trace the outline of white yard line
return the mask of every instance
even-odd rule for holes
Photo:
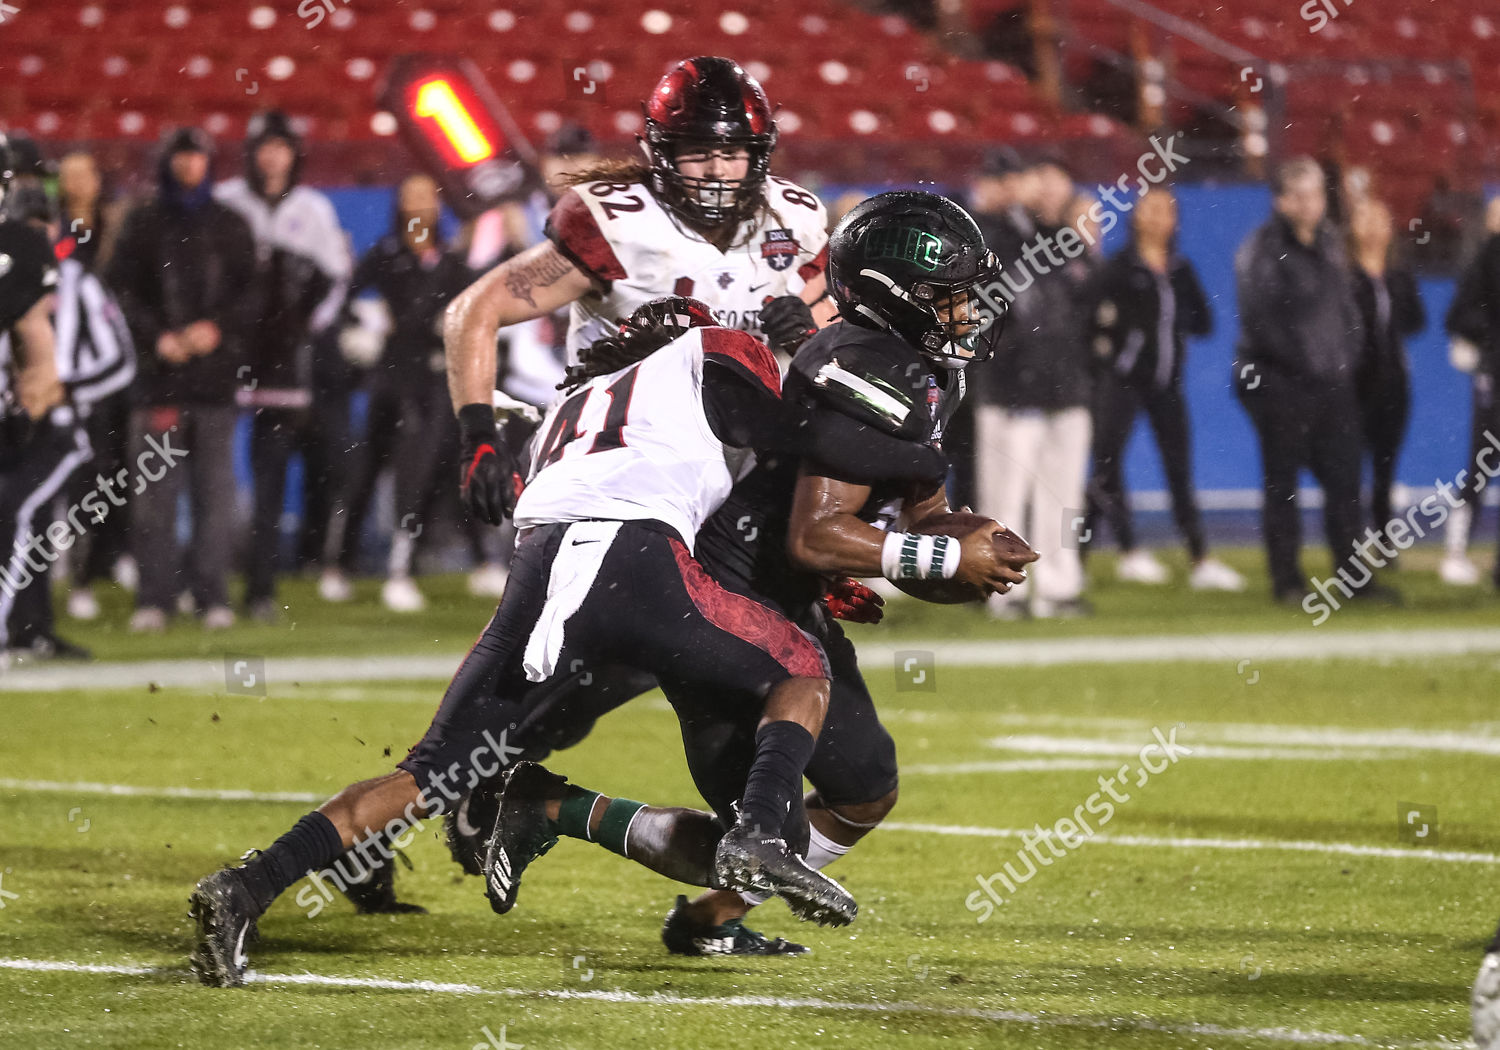
[[[1149,848],[1282,851],[1454,863],[1500,864],[1500,857],[1494,854],[1412,848],[1405,849],[1348,843],[1295,840],[1120,835],[1103,832],[1090,837],[1090,843]],[[211,801],[321,803],[329,796],[305,792],[259,792],[244,790],[220,790],[177,787],[154,787],[86,782],[70,782],[0,778],[0,791],[179,799]],[[1036,834],[1035,828],[1007,828],[884,821],[881,830],[944,836],[1000,838],[1019,838]]]
[[[623,990],[580,990],[489,988],[463,983],[332,976],[313,974],[262,974],[251,970],[247,980],[268,985],[301,985],[389,991],[675,1007],[693,1006],[825,1011],[879,1015],[921,1015],[1048,1027],[1137,1031],[1267,1041],[1301,1045],[1345,1045],[1392,1048],[1396,1050],[1448,1050],[1465,1044],[1449,1041],[1391,1041],[1350,1034],[1286,1028],[1252,1028],[1205,1023],[1160,1021],[1136,1016],[1120,1018],[1080,1017],[1009,1010],[938,1006],[911,1002],[852,1002],[810,997],[754,996],[686,996],[673,993],[642,994]],[[140,977],[177,975],[189,980],[187,971],[179,968],[84,964],[62,961],[0,958],[0,970]]]
[[[1087,839],[1087,843],[1149,848],[1295,852],[1390,859],[1500,865],[1500,855],[1493,854],[1413,848],[1398,848],[1349,843],[1267,839],[1234,839],[1199,837],[1173,837],[1115,834],[1100,832]],[[1037,835],[1037,828],[1012,829],[988,827],[883,821],[879,827],[882,832],[891,831],[948,836],[998,838],[1019,838]],[[1050,828],[1041,828],[1044,837],[1056,834]]]
[[[868,674],[898,665],[897,654],[930,654],[939,674],[944,667],[1007,667],[1107,663],[1212,662],[1297,661],[1335,659],[1375,659],[1383,661],[1500,652],[1500,628],[1344,631],[1299,626],[1286,632],[1062,638],[1017,641],[995,640],[953,641],[913,639],[896,642],[862,642],[858,651]],[[0,691],[49,691],[115,688],[179,687],[226,693],[235,677],[225,658],[36,666],[0,673]],[[452,676],[464,654],[455,652],[447,655],[335,657],[272,657],[265,660],[263,684],[274,696],[289,696],[292,683],[445,680]],[[410,699],[431,704],[435,697],[417,689]]]

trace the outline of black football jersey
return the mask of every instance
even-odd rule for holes
[[[44,233],[29,224],[11,219],[0,219],[0,330],[8,330],[27,313],[42,298],[54,290],[57,284],[57,263],[50,245]]]

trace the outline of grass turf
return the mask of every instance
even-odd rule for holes
[[[834,869],[862,902],[859,922],[842,932],[800,926],[774,901],[751,924],[811,944],[812,957],[776,960],[683,960],[666,955],[657,938],[661,918],[678,888],[590,845],[565,841],[531,871],[514,914],[496,918],[429,829],[413,845],[400,892],[432,909],[429,917],[359,918],[340,900],[308,919],[290,892],[263,920],[251,963],[261,974],[449,982],[476,987],[470,992],[269,984],[228,992],[198,988],[186,974],[186,893],[200,875],[283,832],[308,804],[137,797],[0,785],[0,958],[153,968],[144,976],[0,969],[0,1045],[386,1047],[499,1045],[545,1047],[1222,1047],[1286,1045],[1284,1029],[1403,1045],[1464,1036],[1467,989],[1494,916],[1493,863],[1448,855],[1494,851],[1498,823],[1483,785],[1494,775],[1496,656],[1389,662],[1264,662],[1253,686],[1229,662],[942,670],[936,692],[896,692],[890,672],[871,668],[869,681],[907,769],[893,820]],[[172,689],[4,695],[0,778],[324,794],[383,769],[421,732],[444,683],[318,683],[260,698]],[[446,608],[412,622],[358,604],[310,625],[238,628],[223,640],[184,626],[162,637],[98,645],[104,628],[88,632],[102,655],[165,656],[231,650],[325,654],[462,648],[483,620],[486,603],[459,598],[451,579],[431,591]],[[1072,624],[994,624],[966,612],[900,604],[891,611],[895,637],[1047,636],[1156,630],[1313,630],[1300,615],[1264,606],[1264,595],[1210,596],[1110,585],[1096,588],[1097,618]],[[1135,790],[1102,831],[1131,841],[1089,841],[1043,868],[983,924],[965,902],[983,877],[1016,860],[1023,841],[973,831],[1051,825],[1099,790],[1097,780],[1178,722],[1177,741],[1196,751]],[[659,699],[644,699],[607,718],[586,744],[554,758],[556,769],[591,787],[655,802],[694,804],[671,714]],[[1320,630],[1497,623],[1497,602],[1482,592],[1454,597],[1415,571],[1402,576],[1408,609],[1348,609]],[[1398,841],[1398,802],[1436,807],[1438,843],[1426,849]],[[1403,855],[1170,844],[1187,839],[1375,847]],[[1318,742],[1288,743],[1295,728],[1322,730]],[[963,770],[1010,760],[1030,760],[1029,768]],[[1351,734],[1414,729],[1395,738]]]

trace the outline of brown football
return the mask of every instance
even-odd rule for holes
[[[896,586],[905,593],[925,601],[937,604],[959,604],[982,601],[985,596],[979,588],[955,579],[895,580]],[[998,524],[993,518],[970,512],[944,512],[931,515],[909,526],[907,531],[918,534],[963,537],[980,528],[995,528]],[[1001,560],[1017,568],[1035,561],[1039,555],[1017,533],[1002,525],[994,538],[994,545]]]

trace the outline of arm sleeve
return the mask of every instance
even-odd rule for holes
[[[838,480],[867,485],[896,481],[938,481],[946,476],[948,465],[946,458],[933,446],[895,437],[857,419],[824,409],[804,417],[799,446],[804,458],[817,466],[820,473]]]
[[[545,224],[545,233],[561,253],[581,271],[606,288],[615,280],[624,279],[627,274],[587,205],[576,189],[568,189],[554,206]]]
[[[1259,237],[1254,237],[1242,250],[1236,261],[1236,271],[1239,312],[1246,341],[1249,359],[1279,366],[1294,374],[1304,372],[1301,337],[1286,308],[1283,280],[1274,260],[1263,248]]]
[[[4,298],[0,302],[0,330],[7,329],[27,314],[44,297],[56,290],[58,278],[56,258],[46,237],[38,230],[24,223],[8,220],[4,225],[3,241],[0,245],[0,253],[8,256],[8,273],[2,273]]]
[[[129,326],[139,359],[149,364],[154,364],[157,341],[164,328],[159,289],[150,285],[155,279],[152,271],[155,254],[147,246],[151,228],[141,205],[129,210],[122,222],[106,277],[106,284],[118,302]]]
[[[1200,337],[1209,335],[1213,328],[1212,308],[1203,290],[1195,269],[1191,264],[1187,263],[1183,267],[1183,302],[1181,308],[1181,328],[1184,335]]]
[[[701,335],[703,354],[703,400],[711,427],[720,439],[731,446],[770,449],[791,448],[791,431],[781,398],[780,376],[774,358],[768,348],[746,332],[720,328],[702,328]]]
[[[322,331],[335,322],[347,296],[352,265],[348,241],[332,203],[320,193],[316,210],[323,228],[323,235],[319,240],[318,267],[330,282],[311,315],[310,328],[314,333]]]

